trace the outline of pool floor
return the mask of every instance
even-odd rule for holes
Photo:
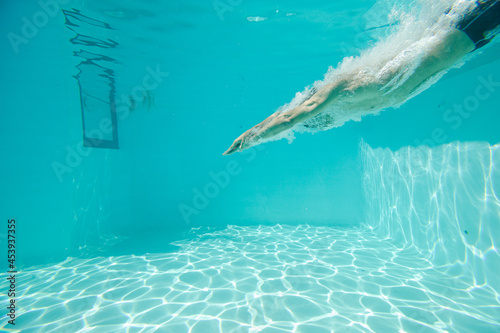
[[[236,226],[173,243],[181,248],[173,253],[86,259],[70,258],[58,265],[19,272],[22,293],[18,301],[19,307],[16,327],[23,332],[240,332],[412,332],[500,332],[500,296],[487,285],[473,288],[448,267],[435,267],[418,252],[411,249],[399,249],[393,246],[390,239],[381,239],[369,229],[278,225],[245,227]]]

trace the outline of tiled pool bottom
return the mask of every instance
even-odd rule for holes
[[[18,301],[19,308],[16,328],[23,332],[200,332],[343,332],[500,332],[500,296],[487,286],[472,288],[458,277],[437,269],[411,249],[401,250],[392,246],[390,240],[382,240],[367,229],[343,229],[327,227],[279,226],[232,227],[189,240],[175,242],[181,249],[175,253],[88,259],[69,259],[58,265],[19,273],[19,283],[23,292]]]

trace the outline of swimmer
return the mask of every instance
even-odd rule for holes
[[[373,66],[370,70],[357,67],[349,70],[321,87],[297,106],[283,112],[278,111],[260,123],[240,135],[223,155],[227,155],[250,148],[318,115],[327,109],[337,106],[337,112],[325,112],[323,121],[326,121],[325,127],[333,127],[340,126],[349,119],[358,119],[361,115],[376,113],[385,108],[400,105],[426,88],[426,84],[454,65],[469,53],[484,46],[494,38],[500,24],[500,0],[488,0],[474,2],[465,15],[457,22],[426,37],[426,41],[417,41],[397,54],[385,59],[376,66],[377,71],[373,75]],[[420,57],[415,57],[415,50],[428,47],[432,47],[420,53]],[[418,60],[410,72],[408,68],[416,58]],[[450,15],[453,8],[443,15]],[[337,123],[335,117],[339,118]]]

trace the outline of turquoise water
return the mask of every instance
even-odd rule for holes
[[[1,3],[2,60],[0,146],[4,157],[0,163],[1,241],[7,257],[7,219],[16,219],[16,326],[7,323],[8,280],[0,282],[1,329],[10,332],[479,332],[500,332],[500,255],[497,245],[500,241],[499,81],[498,41],[493,42],[444,75],[439,82],[401,106],[316,134],[295,132],[294,139],[269,142],[230,156],[221,155],[236,137],[294,99],[314,83],[351,56],[362,56],[380,40],[391,46],[413,40],[417,30],[440,15],[449,2],[383,0],[375,1],[156,1],[17,1],[9,0]],[[8,272],[7,259],[1,263],[2,272]],[[400,29],[412,22],[415,31]]]

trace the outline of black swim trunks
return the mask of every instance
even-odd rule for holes
[[[494,37],[499,30],[500,22],[500,0],[485,0],[483,1],[477,1],[477,6],[460,21],[456,26],[459,29],[466,33],[476,45],[476,49],[480,48],[489,43]]]

